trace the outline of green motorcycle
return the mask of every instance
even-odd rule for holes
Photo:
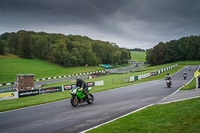
[[[88,92],[92,91],[91,90],[91,87],[88,87],[88,89],[87,94],[85,94],[83,93],[83,89],[78,87],[76,88],[72,88],[74,89],[70,90],[70,94],[72,95],[71,102],[72,106],[74,107],[78,106],[79,103],[82,103],[87,102],[88,104],[92,104],[94,100],[94,98],[92,94]]]

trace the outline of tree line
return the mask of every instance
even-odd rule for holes
[[[83,66],[87,64],[91,66],[97,65],[101,63],[106,64],[118,64],[125,63],[131,58],[128,49],[118,47],[116,44],[108,42],[97,40],[93,40],[85,36],[75,35],[52,34],[43,32],[39,32],[27,31],[21,30],[21,31],[9,33],[5,33],[0,35],[0,54],[11,53],[20,56],[20,57],[30,59],[35,58],[44,60],[67,67],[72,66]]]
[[[149,64],[154,65],[159,65],[164,63],[168,63],[172,62],[190,60],[200,60],[200,36],[191,36],[187,37],[183,37],[177,40],[172,40],[166,43],[160,42],[155,46],[153,48],[149,49],[146,51],[147,55],[146,56],[146,60]]]
[[[129,49],[129,51],[133,51],[140,52],[145,52],[145,50],[140,48],[135,48],[133,49]]]

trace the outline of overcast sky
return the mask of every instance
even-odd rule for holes
[[[7,32],[15,32],[21,30],[42,31],[50,33],[62,33],[66,35],[70,34],[77,35],[87,36],[92,39],[112,42],[121,47],[132,48],[141,48],[145,49],[153,47],[161,41],[165,42],[185,36],[195,35],[199,35],[200,31],[200,0],[0,0],[0,34]]]

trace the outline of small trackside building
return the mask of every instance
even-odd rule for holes
[[[17,91],[25,91],[34,89],[34,75],[36,74],[17,74],[16,87]]]

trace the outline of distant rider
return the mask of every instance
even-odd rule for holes
[[[187,73],[185,72],[184,71],[183,77],[187,77]]]
[[[83,80],[79,77],[77,77],[76,80],[76,87],[82,88],[83,89],[83,93],[86,94],[88,89],[86,84],[84,80]]]
[[[189,71],[191,71],[191,67],[189,67]]]
[[[171,80],[172,79],[170,75],[169,74],[168,72],[165,78],[165,80]]]

